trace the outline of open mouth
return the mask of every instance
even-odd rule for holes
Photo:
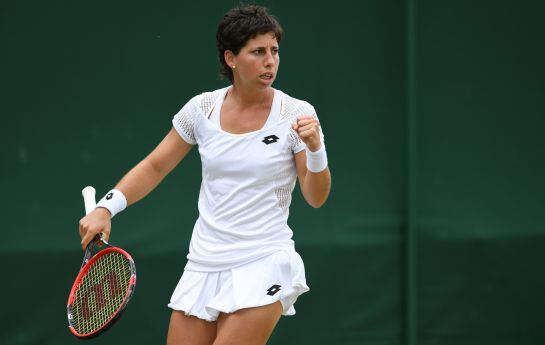
[[[271,73],[265,73],[261,75],[260,76],[261,79],[269,80],[273,78],[273,74]]]

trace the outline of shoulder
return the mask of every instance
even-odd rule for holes
[[[209,92],[204,92],[193,97],[184,105],[180,111],[174,115],[172,122],[175,129],[186,142],[193,145],[197,143],[198,137],[196,129],[199,127],[199,119],[207,116],[209,111],[213,105],[218,96],[222,94],[225,89],[220,89]]]
[[[225,92],[226,88],[225,88],[204,92],[195,96],[187,102],[186,106],[192,108],[200,113],[204,116],[206,116],[219,96]]]
[[[299,115],[315,115],[316,112],[313,106],[308,102],[304,100],[298,99],[280,91],[282,95],[282,103],[280,119],[282,120],[289,119],[295,119]]]

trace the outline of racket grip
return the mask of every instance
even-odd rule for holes
[[[95,198],[96,192],[95,188],[91,186],[87,186],[82,190],[82,194],[84,201],[86,214],[88,214],[94,210],[96,206],[96,202]]]

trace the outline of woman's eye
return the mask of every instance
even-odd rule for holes
[[[258,49],[250,52],[253,54],[256,55],[261,55],[265,54],[266,50],[262,49]],[[279,49],[271,49],[271,53],[274,55],[278,54]]]

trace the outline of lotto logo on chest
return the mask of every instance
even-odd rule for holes
[[[279,138],[277,136],[273,134],[274,135],[269,135],[264,137],[262,141],[264,143],[267,145],[272,144],[278,142]]]

